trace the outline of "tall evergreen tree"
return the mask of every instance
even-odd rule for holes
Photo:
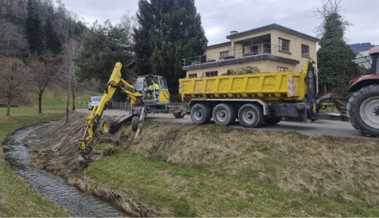
[[[331,0],[326,3],[320,12],[324,19],[323,26],[323,35],[320,43],[321,47],[318,52],[318,56],[320,75],[323,91],[345,92],[349,81],[357,72],[356,64],[353,61],[355,57],[354,53],[344,40],[344,36],[347,24],[344,20],[339,11],[339,6],[337,2]]]
[[[56,31],[55,30],[51,20],[53,15],[46,20],[44,28],[45,44],[46,50],[49,51],[55,55],[59,54],[62,50],[62,44]]]
[[[29,44],[29,46],[31,53],[40,55],[42,54],[44,49],[43,36],[42,23],[39,14],[39,1],[37,0],[28,0],[27,7],[26,31],[26,37]]]
[[[153,73],[161,75],[167,78],[170,91],[175,94],[178,92],[178,79],[186,75],[182,68],[184,58],[192,57],[202,55],[206,49],[207,41],[201,23],[201,18],[195,6],[194,0],[149,0],[140,0],[139,5],[139,12],[137,16],[139,25],[134,32],[135,46],[135,52],[137,60],[137,73],[142,74]]]
[[[151,73],[152,69],[151,58],[153,50],[151,31],[153,28],[154,16],[152,12],[152,8],[150,4],[147,0],[139,0],[139,12],[137,15],[137,19],[139,26],[138,28],[134,28],[133,41],[134,39],[134,50],[136,58],[136,72],[141,75]]]

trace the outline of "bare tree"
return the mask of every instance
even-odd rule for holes
[[[26,73],[27,69],[24,64],[20,59],[7,57],[0,57],[0,67],[1,65],[0,72],[0,97],[5,99],[6,105],[7,106],[6,115],[9,116],[11,115],[11,108],[15,103],[17,99],[23,97],[28,93],[26,89],[27,85]]]
[[[38,102],[38,113],[41,114],[42,112],[42,104],[43,96],[47,88],[51,83],[56,81],[58,70],[61,63],[61,57],[48,54],[43,56],[38,56],[32,55],[29,59],[28,65],[30,70],[31,78],[31,82],[33,87],[37,94]]]
[[[73,38],[69,39],[68,39],[64,45],[63,61],[61,69],[60,78],[61,84],[63,84],[66,89],[66,122],[70,121],[69,120],[70,104],[70,100],[75,101],[74,78],[75,80],[74,73],[74,59],[76,55],[76,52],[79,47],[79,42]]]

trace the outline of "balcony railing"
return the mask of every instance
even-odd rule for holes
[[[201,56],[192,57],[183,59],[183,66],[188,66],[202,64],[206,63],[219,62],[225,61],[233,59],[251,56],[255,56],[271,54],[273,49],[275,49],[274,45],[270,43],[257,43],[259,44],[254,44],[244,45],[242,48],[234,50],[234,54],[237,56],[230,55],[228,56],[224,56],[218,55],[217,59],[208,59],[205,55]],[[252,47],[257,46],[257,49]],[[232,54],[232,51],[230,51],[230,54]]]

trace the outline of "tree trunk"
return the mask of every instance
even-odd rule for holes
[[[72,111],[75,111],[76,109],[76,100],[75,102],[76,96],[76,94],[75,85],[73,81],[71,92],[72,91],[71,95],[72,93]]]
[[[39,91],[38,96],[38,113],[41,114],[42,114],[42,103],[43,91]]]
[[[9,98],[8,99],[7,105],[7,109],[6,116],[10,117],[9,116],[11,115],[11,110],[10,112],[11,108],[11,102]]]
[[[71,84],[70,80],[68,80],[66,94],[66,116],[65,123],[68,123],[69,121],[70,103],[70,87],[71,89],[70,84]]]

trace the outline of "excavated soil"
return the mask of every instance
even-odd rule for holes
[[[89,193],[95,196],[110,202],[129,216],[134,217],[149,217],[157,215],[155,211],[141,204],[126,196],[123,196],[109,188],[97,183],[89,178],[82,176],[81,172],[84,166],[80,162],[78,149],[79,141],[83,134],[85,115],[76,113],[71,115],[70,122],[66,123],[62,121],[58,122],[53,122],[37,126],[30,130],[28,136],[24,139],[23,143],[27,144],[31,149],[33,165],[66,179],[67,183],[86,193]]]
[[[329,137],[311,137],[290,133],[265,132],[261,131],[220,127],[214,125],[198,126],[170,123],[157,120],[146,120],[142,135],[132,143],[122,140],[122,149],[151,158],[162,160],[172,163],[207,166],[216,173],[243,176],[247,178],[253,178],[266,183],[275,184],[285,190],[337,197],[346,201],[363,201],[376,205],[379,201],[379,142],[374,139],[348,139]],[[37,165],[58,175],[77,175],[69,177],[69,181],[83,190],[99,195],[118,203],[122,197],[118,194],[106,189],[102,188],[85,178],[77,176],[81,169],[78,159],[78,140],[81,136],[84,116],[75,114],[70,123],[65,125],[61,122],[51,123],[36,128],[27,140],[26,144],[38,144],[42,150],[35,151],[34,160]],[[129,199],[117,204],[122,206],[133,213],[141,215],[154,214],[152,210]],[[130,130],[126,130],[123,134],[130,135]]]

